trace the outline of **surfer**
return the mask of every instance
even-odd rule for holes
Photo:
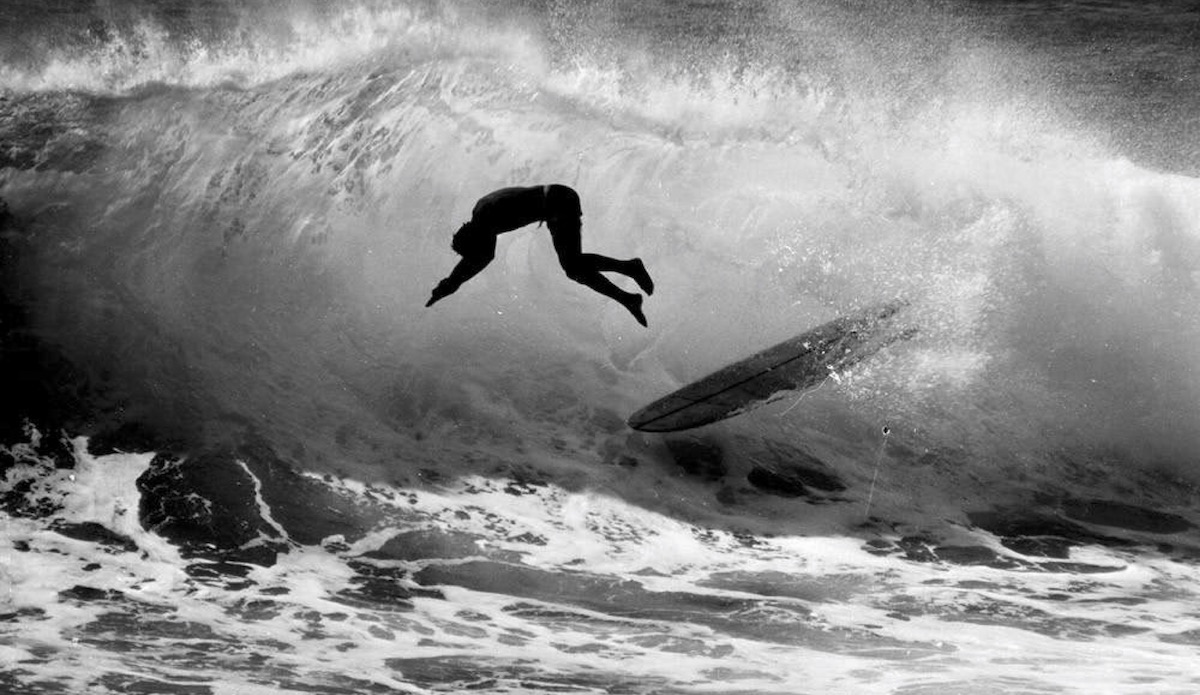
[[[641,259],[619,260],[597,254],[583,253],[581,247],[581,208],[579,196],[572,188],[563,185],[551,184],[542,186],[502,188],[483,197],[475,204],[470,221],[462,225],[454,235],[451,246],[462,258],[448,276],[437,284],[425,306],[430,306],[456,291],[468,280],[483,270],[494,258],[497,236],[535,222],[546,222],[560,263],[568,278],[622,304],[642,326],[648,324],[642,309],[643,298],[640,294],[624,291],[603,276],[601,272],[615,272],[633,279],[646,295],[652,294],[654,285]]]

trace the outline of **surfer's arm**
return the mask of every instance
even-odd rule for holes
[[[425,305],[426,308],[430,307],[437,302],[453,293],[454,290],[448,289],[446,286],[446,280],[442,280],[433,290],[430,298]]]
[[[448,276],[437,284],[425,306],[428,307],[457,291],[465,282],[483,270],[493,258],[489,255],[485,256],[473,256],[463,257]]]

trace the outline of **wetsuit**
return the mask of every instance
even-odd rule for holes
[[[582,211],[578,194],[567,186],[552,184],[541,186],[504,188],[490,193],[479,200],[473,209],[471,220],[456,231],[451,246],[462,258],[449,276],[438,284],[426,306],[431,305],[456,291],[464,283],[485,268],[495,256],[496,236],[536,222],[545,222],[550,232],[560,264],[569,278],[619,302],[644,326],[646,321],[641,309],[643,298],[638,294],[624,291],[602,276],[601,272],[615,272],[631,277],[648,296],[653,290],[653,283],[640,259],[619,260],[596,254],[583,254],[581,244],[581,223]]]

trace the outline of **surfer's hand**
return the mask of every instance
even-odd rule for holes
[[[439,284],[433,290],[430,298],[425,305],[426,309],[452,293],[443,286],[443,284]]]

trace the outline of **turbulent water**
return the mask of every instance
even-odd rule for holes
[[[0,10],[0,243],[3,268],[3,561],[0,576],[0,684],[13,693],[544,692],[617,693],[1187,693],[1199,689],[1200,484],[1200,12],[1186,2],[490,2],[200,2],[7,3]],[[731,361],[860,307],[898,298],[917,336],[791,397],[725,422],[677,435],[636,434],[623,421],[636,408]],[[495,262],[455,295],[426,310],[429,292],[457,261],[448,242],[479,197],[501,186],[568,184],[582,196],[585,251],[643,259],[657,283],[641,328],[623,308],[564,277],[544,227],[501,236]]]

